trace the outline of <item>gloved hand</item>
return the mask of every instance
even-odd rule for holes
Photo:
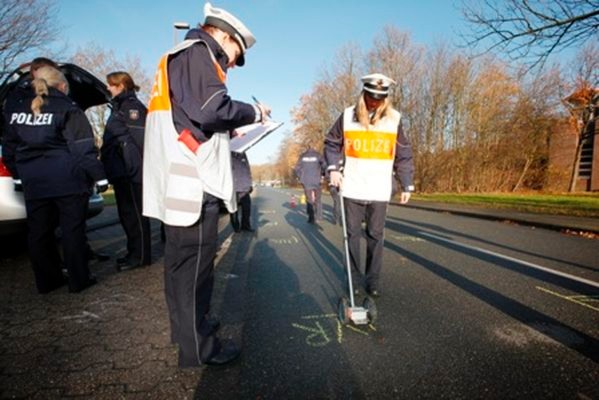
[[[333,170],[334,171],[330,171],[330,184],[336,187],[340,187],[340,186],[342,183],[343,177],[341,172]]]
[[[19,192],[23,192],[23,188],[22,181],[19,179],[13,179],[14,189],[14,191]]]
[[[102,193],[106,191],[108,188],[108,180],[104,179],[96,182],[96,189],[98,193]]]
[[[400,204],[404,204],[408,203],[409,200],[411,196],[411,192],[402,192],[401,195],[400,200]]]

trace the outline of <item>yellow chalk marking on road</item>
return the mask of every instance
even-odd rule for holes
[[[364,335],[369,336],[369,334],[367,332],[363,331],[362,330],[357,328],[350,324],[346,325],[348,328],[354,331]]]
[[[574,303],[578,304],[596,311],[599,311],[599,308],[591,306],[584,301],[588,298],[592,299],[589,301],[596,301],[596,296],[579,296],[581,295],[569,296],[563,295],[545,288],[537,286],[536,288],[539,290],[555,296]]]
[[[259,214],[275,214],[276,212],[276,210],[262,210],[257,213]]]
[[[268,222],[263,225],[262,224],[262,228],[265,228],[271,226],[277,226],[278,224],[277,220],[272,222]]]
[[[316,328],[295,323],[292,323],[292,326],[299,329],[312,333],[306,337],[306,343],[313,347],[321,347],[327,345],[330,341],[330,339],[326,333],[319,321],[315,321]]]

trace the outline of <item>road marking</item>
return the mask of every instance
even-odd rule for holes
[[[262,210],[257,213],[259,214],[275,214],[276,212],[276,210]]]
[[[319,321],[315,321],[316,328],[311,328],[311,327],[295,323],[292,323],[292,326],[296,328],[310,332],[311,334],[307,336],[305,341],[309,345],[313,347],[321,347],[326,345],[330,342],[330,338],[328,336]]]
[[[267,241],[272,242],[275,244],[296,244],[300,242],[296,236],[292,236],[291,238],[287,239],[278,239],[266,238]]]
[[[599,283],[583,278],[555,270],[536,264],[515,258],[477,247],[464,244],[435,235],[424,232],[421,232],[422,235],[426,236],[461,247],[473,250],[503,259],[527,266],[531,268],[539,270],[585,284],[599,289]]]
[[[424,239],[417,237],[406,235],[391,235],[392,238],[398,240],[398,241],[413,242],[421,242],[425,241]]]
[[[301,316],[301,320],[312,320],[315,326],[295,323],[290,324],[295,328],[310,333],[305,340],[306,344],[312,347],[321,347],[329,344],[331,340],[327,332],[318,319],[335,319],[336,323],[336,329],[333,330],[336,335],[336,340],[340,345],[343,341],[343,326],[351,330],[366,336],[370,336],[368,332],[361,329],[350,324],[344,325],[339,320],[337,314],[330,313],[332,314],[325,314]],[[376,331],[375,327],[371,324],[367,324],[367,329]]]
[[[591,309],[599,312],[599,308],[591,306],[585,302],[585,300],[592,301],[597,301],[597,296],[567,296],[550,290],[542,287],[537,286],[536,289],[547,293],[563,299]]]
[[[217,252],[214,262],[215,269],[218,265],[220,260],[222,259],[229,249],[232,242],[233,233],[230,233],[228,237],[224,240]]]
[[[277,220],[272,222],[268,222],[261,226],[263,228],[274,226],[277,226],[278,224]]]

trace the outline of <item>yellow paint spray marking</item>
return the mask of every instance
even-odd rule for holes
[[[581,295],[569,296],[563,295],[545,288],[537,286],[536,288],[539,290],[555,296],[574,303],[578,304],[596,311],[599,311],[599,308],[587,304],[587,302],[597,301],[596,298],[598,296],[579,296]]]
[[[316,347],[321,347],[327,345],[330,341],[330,339],[326,333],[319,321],[315,321],[316,329],[308,326],[302,325],[296,323],[292,323],[293,327],[306,331],[312,333],[306,337],[306,343],[311,346]]]
[[[321,347],[329,344],[331,340],[324,328],[318,321],[314,321],[314,326],[295,323],[292,323],[292,327],[312,333],[306,337],[306,343],[313,347]],[[343,341],[343,328],[344,326],[356,332],[366,336],[370,336],[368,332],[351,325],[345,325],[340,322],[337,317],[337,314],[322,314],[318,315],[313,315],[303,316],[300,318],[304,320],[335,319],[336,321],[336,336],[337,342],[341,344]],[[369,324],[368,328],[374,331],[376,331],[373,325]]]
[[[292,236],[291,238],[287,239],[275,239],[267,238],[268,241],[273,243],[276,244],[296,244],[300,242],[296,236]]]

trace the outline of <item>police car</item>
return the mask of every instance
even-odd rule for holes
[[[26,231],[26,213],[24,200],[22,192],[15,192],[12,177],[2,160],[2,146],[0,145],[0,237]],[[70,91],[69,96],[84,110],[94,106],[105,104],[110,101],[110,95],[104,83],[89,72],[73,64],[60,64],[60,68],[69,82]],[[0,86],[0,115],[2,115],[2,107],[9,92],[14,88],[29,79],[29,64],[24,64],[8,76]],[[96,193],[94,188],[94,193],[90,196],[89,203],[88,218],[98,215],[103,209],[104,201],[101,195]],[[4,127],[0,120],[0,143]]]

